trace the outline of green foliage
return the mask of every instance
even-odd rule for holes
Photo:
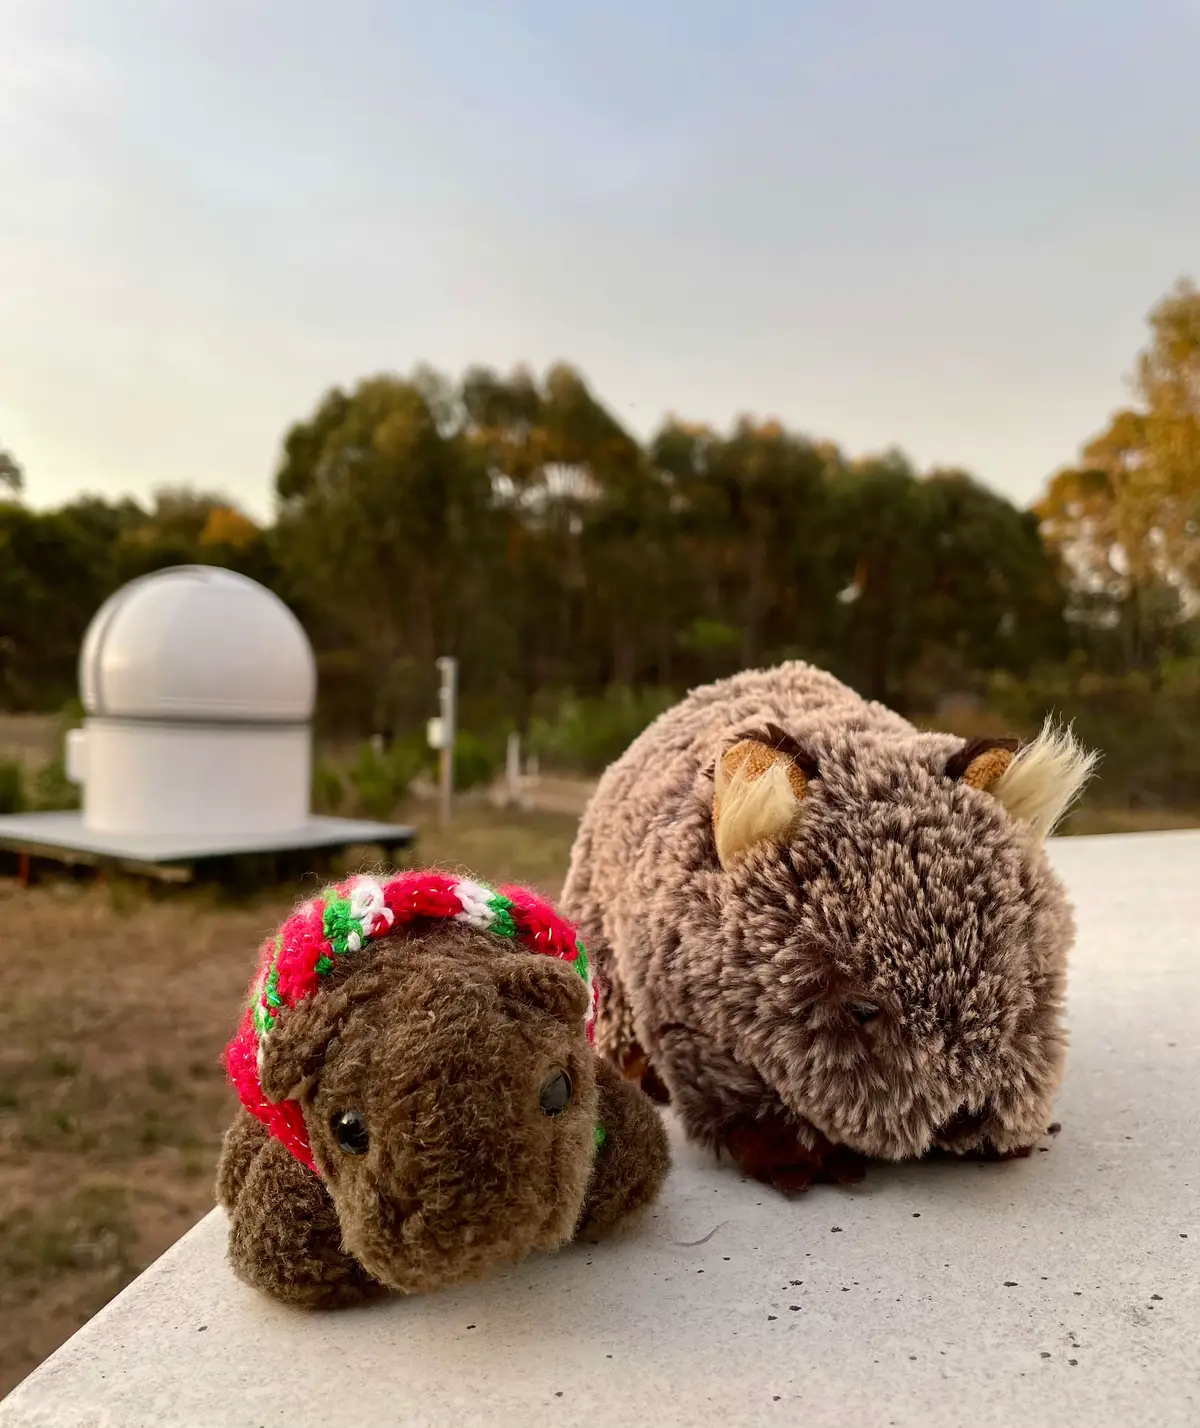
[[[369,743],[362,746],[348,775],[360,810],[368,817],[384,821],[392,816],[398,803],[407,795],[413,782],[428,764],[428,755],[420,743],[414,739],[396,742],[382,752],[377,752]]]
[[[15,495],[19,495],[23,487],[23,473],[21,467],[9,452],[0,447],[0,489],[6,488]]]
[[[1158,303],[1149,316],[1150,340],[1136,362],[1135,406],[1115,412],[1105,429],[1082,447],[1079,464],[1056,473],[1038,507],[1044,537],[1061,560],[1069,597],[1069,612],[1078,642],[1110,670],[1136,668],[1148,671],[1179,653],[1194,625],[1197,593],[1200,588],[1200,289],[1184,280]]]
[[[80,806],[80,789],[66,778],[64,759],[60,757],[49,761],[38,768],[33,775],[31,805],[36,811],[55,811],[75,809]]]
[[[411,662],[430,681],[436,657],[461,641],[486,655],[490,607],[488,584],[502,532],[492,513],[492,486],[482,454],[470,448],[461,431],[447,429],[430,383],[385,377],[364,380],[352,394],[330,393],[313,418],[289,431],[276,484],[282,506],[273,544],[283,567],[284,581],[329,647],[357,650],[376,681]]]
[[[325,761],[319,759],[314,762],[312,773],[312,802],[315,813],[326,815],[335,815],[339,814],[346,800],[346,789],[341,775],[333,765]]]
[[[397,779],[386,756],[379,753],[369,745],[364,745],[349,773],[349,778],[361,810],[369,817],[384,820],[390,817],[397,803],[408,790],[408,781]]]
[[[671,642],[685,657],[675,669],[657,668],[653,682],[690,684],[764,662],[769,650],[795,644],[812,653],[820,647],[839,590],[830,502],[840,467],[838,454],[784,428],[776,421],[759,422],[743,417],[726,437],[704,426],[669,420],[651,441],[648,458],[661,481],[659,523],[662,553],[682,566],[685,580],[663,581],[656,568],[657,550],[647,550],[639,559],[659,580],[651,589],[657,620],[646,629],[662,641],[654,625],[685,632]],[[642,617],[648,602],[634,597],[625,608]],[[617,682],[633,680],[614,669]],[[626,599],[638,589],[627,586]]]
[[[219,497],[162,491],[149,512],[130,500],[113,503],[87,496],[54,511],[33,511],[15,503],[0,501],[0,709],[48,711],[61,707],[75,693],[79,647],[88,623],[104,599],[126,581],[144,573],[182,563],[218,564],[237,570],[272,586],[279,580],[266,535]]]
[[[463,791],[493,783],[500,769],[502,760],[494,744],[467,731],[459,729],[456,734],[454,756],[454,781],[456,790]]]
[[[571,695],[564,696],[545,712],[534,716],[529,724],[528,749],[548,766],[587,772],[600,772],[624,750],[653,720],[673,703],[676,697],[671,690],[652,688],[637,690],[617,686],[611,688],[599,698],[581,698]]]
[[[23,811],[25,807],[24,780],[24,772],[22,764],[16,760],[1,760],[0,765],[0,815],[12,814]]]
[[[542,374],[472,367],[457,381],[424,368],[332,390],[286,434],[276,477],[277,521],[265,531],[216,493],[161,490],[149,506],[84,499],[51,513],[0,500],[0,708],[54,710],[73,692],[82,630],[104,597],[129,577],[180,562],[218,562],[269,584],[298,611],[317,649],[322,730],[356,742],[373,733],[393,739],[384,755],[363,748],[347,777],[319,766],[313,774],[316,805],[389,813],[432,758],[421,742],[396,735],[421,726],[436,707],[436,657],[451,652],[461,663],[459,722],[471,730],[528,729],[528,748],[551,766],[596,771],[608,764],[678,690],[786,657],[813,659],[863,692],[915,715],[943,709],[949,697],[986,696],[1017,718],[1064,699],[1109,752],[1107,787],[1130,799],[1190,798],[1187,698],[1173,692],[1200,647],[1200,291],[1183,283],[1154,309],[1131,406],[1083,451],[1079,468],[1058,474],[1037,511],[1025,512],[959,470],[920,471],[895,450],[862,461],[773,421],[741,417],[723,432],[672,417],[644,444],[623,428],[575,369],[560,363]],[[457,787],[487,783],[502,762],[500,739],[462,734],[457,751]],[[57,774],[30,801],[66,799]],[[1107,683],[1093,692],[1073,657]]]
[[[903,708],[920,708],[940,690],[970,680],[971,672],[999,668],[1021,673],[1037,660],[1065,654],[1062,594],[1038,534],[1036,521],[960,472],[937,472],[919,479],[902,457],[895,454],[854,465],[835,482],[831,499],[840,580],[840,655],[833,660],[839,671],[867,695]]]
[[[1102,758],[1092,796],[1098,804],[1138,809],[1179,808],[1200,810],[1200,658],[1175,662],[1156,675],[1136,670],[1113,675],[1089,669],[1085,660],[1077,659],[1062,666],[1039,672],[1024,682],[999,673],[992,679],[988,702],[1019,732],[1034,732],[1048,715],[1072,724],[1083,744],[1101,751]]]
[[[714,655],[724,655],[738,648],[743,638],[742,632],[734,627],[714,619],[697,618],[691,622],[678,637],[680,647],[701,656]]]

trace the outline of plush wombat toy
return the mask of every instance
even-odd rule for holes
[[[225,1057],[243,1107],[224,1137],[217,1196],[230,1215],[230,1258],[240,1279],[281,1299],[314,1307],[354,1302],[385,1288],[414,1293],[474,1276],[535,1249],[554,1249],[578,1234],[604,1232],[652,1200],[668,1168],[668,1146],[657,1112],[644,1094],[596,1056],[591,1044],[597,994],[586,954],[572,927],[536,896],[519,889],[494,890],[436,873],[406,873],[384,880],[356,877],[300,907],[264,945],[242,1024]]]
[[[905,720],[804,663],[791,663],[698,689],[649,728],[606,773],[582,822],[563,899],[611,986],[598,1028],[599,1049],[649,1090],[672,1101],[692,1138],[729,1152],[747,1173],[787,1191],[820,1179],[860,1179],[862,1157],[907,1158],[933,1151],[990,1155],[1025,1154],[1046,1130],[1066,1048],[1060,1013],[1074,919],[1041,842],[1078,793],[1095,758],[1049,727],[1032,744],[919,733]]]

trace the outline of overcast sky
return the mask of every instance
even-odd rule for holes
[[[0,0],[0,440],[26,468],[29,500],[42,507],[86,490],[143,495],[161,483],[218,488],[265,516],[281,433],[329,387],[381,369],[572,360],[622,419],[644,435],[669,411],[719,424],[750,410],[861,452],[899,443],[922,464],[956,463],[1025,503],[1121,400],[1148,310],[1182,273],[1200,274],[1200,0],[907,0],[552,0]]]

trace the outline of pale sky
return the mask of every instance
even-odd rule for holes
[[[907,0],[425,0],[0,0],[0,442],[25,466],[29,501],[45,507],[87,490],[143,496],[160,484],[222,489],[260,517],[268,514],[280,436],[332,386],[381,370],[571,360],[621,418],[645,436],[668,411],[721,425],[746,410],[863,452],[898,443],[921,464],[961,464],[1024,504],[1122,400],[1147,311],[1181,274],[1200,274],[1200,0]]]

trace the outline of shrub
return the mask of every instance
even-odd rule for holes
[[[335,815],[339,812],[345,801],[346,791],[342,778],[336,768],[324,761],[319,759],[314,762],[312,773],[312,799],[314,809],[317,813]]]
[[[1164,668],[1156,678],[1140,671],[1116,675],[1092,672],[1079,663],[1040,672],[1025,682],[997,675],[992,682],[988,704],[1007,717],[1017,732],[1033,733],[1047,715],[1071,724],[1084,745],[1100,750],[1102,758],[1089,802],[1111,808],[1200,810],[1200,662],[1181,661]]]
[[[20,762],[15,760],[0,761],[0,815],[22,812],[25,806],[23,769]]]
[[[490,783],[495,779],[501,764],[501,760],[493,744],[465,730],[458,730],[455,738],[454,781],[456,790],[463,791]]]
[[[32,807],[38,811],[57,811],[75,809],[80,806],[80,788],[67,779],[63,757],[58,757],[40,766],[33,776]]]
[[[428,754],[423,745],[414,739],[397,742],[378,753],[371,744],[363,745],[349,775],[360,809],[369,817],[385,821],[391,816],[396,806],[407,794],[414,780],[428,766]]]
[[[562,696],[550,709],[536,714],[529,723],[528,749],[549,766],[578,772],[599,773],[618,757],[643,730],[676,700],[672,691],[653,687],[635,690],[619,686],[610,689],[600,698],[579,698],[572,695]]]

